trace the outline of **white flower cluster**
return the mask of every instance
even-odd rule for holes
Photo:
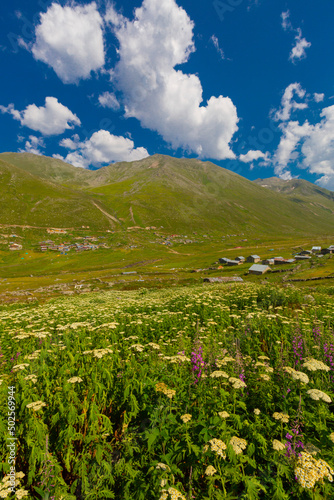
[[[314,400],[323,400],[324,402],[331,403],[332,400],[331,399],[327,394],[317,389],[311,389],[307,391],[307,394]]]
[[[334,472],[330,466],[323,460],[317,460],[310,454],[302,451],[298,459],[295,470],[295,475],[297,479],[301,486],[305,488],[312,489],[315,485],[315,483],[322,480],[326,477],[332,483]]]
[[[306,361],[302,366],[306,368],[311,371],[315,371],[320,370],[329,372],[331,368],[324,363],[320,361],[313,358],[306,358]]]
[[[37,402],[30,403],[25,406],[28,408],[30,408],[37,412],[39,410],[47,404],[41,401],[35,401]]]

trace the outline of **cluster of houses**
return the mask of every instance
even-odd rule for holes
[[[333,254],[334,252],[334,245],[330,245],[330,246],[326,248],[322,248],[319,246],[313,246],[311,250],[303,250],[296,255],[295,256],[296,260],[306,260],[311,258],[311,256],[315,254],[321,257],[322,256],[328,254]]]
[[[261,257],[257,255],[251,255],[246,258],[242,256],[238,256],[233,260],[224,257],[219,259],[219,263],[226,264],[229,266],[237,266],[246,262],[254,264],[249,268],[249,273],[259,275],[271,270],[270,265],[274,265],[291,264],[295,262],[295,259],[285,259],[282,257],[277,257],[265,259],[261,261]]]
[[[311,250],[303,250],[290,259],[286,259],[280,256],[261,260],[261,257],[257,255],[251,255],[246,258],[242,256],[238,256],[234,259],[230,259],[225,257],[219,259],[220,264],[225,264],[229,266],[237,266],[246,262],[254,264],[249,268],[249,273],[258,275],[263,274],[272,269],[268,266],[275,265],[284,265],[291,264],[298,260],[304,260],[311,259],[311,255],[316,255],[320,256],[334,253],[334,245],[330,245],[329,247],[323,249],[319,246],[313,246]]]
[[[84,242],[80,243],[62,243],[58,244],[53,242],[52,240],[48,240],[39,242],[39,247],[41,252],[46,252],[47,250],[56,251],[64,254],[68,252],[72,249],[76,250],[77,252],[91,250],[96,250],[100,248],[108,248],[104,243],[100,244],[92,243],[98,240],[94,237],[85,237]]]

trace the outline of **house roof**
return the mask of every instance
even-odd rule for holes
[[[257,255],[250,255],[250,257],[256,258],[260,258],[259,259],[261,258]]]
[[[270,270],[270,267],[267,265],[255,264],[250,267],[249,271],[254,271],[263,272],[267,270]]]

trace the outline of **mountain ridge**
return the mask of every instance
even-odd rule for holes
[[[194,159],[180,159],[162,155],[154,155],[135,162],[120,162],[93,171],[80,169],[57,159],[25,153],[0,153],[0,170],[6,171],[2,190],[3,202],[9,210],[0,211],[0,224],[6,221],[44,222],[52,226],[87,225],[100,230],[110,228],[124,230],[130,226],[157,226],[173,232],[205,231],[228,232],[241,231],[268,234],[331,234],[334,221],[334,199],[323,189],[308,183],[296,187],[283,193],[280,182],[268,181],[273,188],[263,187],[263,180],[250,181],[239,175],[214,164]],[[21,180],[17,187],[23,196],[15,201],[6,188],[10,167]],[[28,180],[34,196],[30,198],[24,183]],[[19,199],[25,199],[24,215],[18,206]],[[42,218],[39,207],[45,205],[48,196],[48,211],[44,210]],[[60,211],[68,213],[61,216]]]

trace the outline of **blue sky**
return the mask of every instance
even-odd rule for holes
[[[208,160],[252,179],[276,176],[286,179],[298,176],[334,191],[334,32],[333,28],[334,4],[332,0],[313,1],[297,0],[211,0],[207,3],[197,0],[146,0],[77,2],[38,0],[13,0],[2,7],[0,45],[2,76],[0,83],[0,116],[1,124],[0,151],[26,151],[61,158],[77,167],[97,168],[116,161],[131,161],[157,153]]]

